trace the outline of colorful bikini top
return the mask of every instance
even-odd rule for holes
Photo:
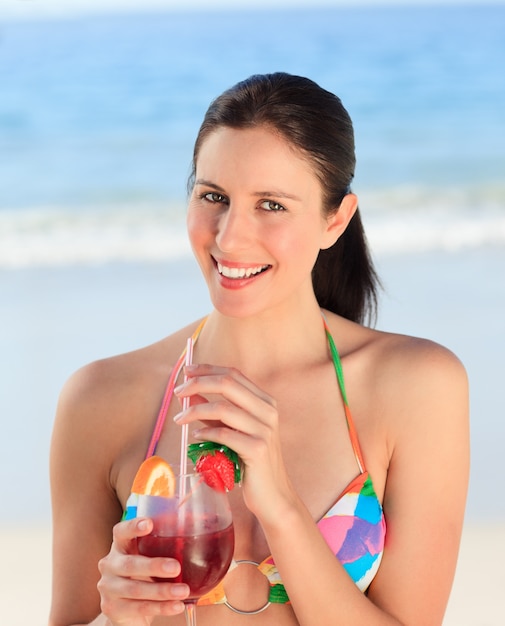
[[[328,327],[323,317],[325,330],[344,406],[346,420],[351,443],[360,473],[346,488],[336,501],[317,523],[318,528],[331,550],[360,590],[365,592],[376,575],[381,561],[385,543],[386,525],[382,507],[375,492],[372,481],[366,469],[348,403],[344,383],[342,366],[335,344]],[[272,603],[289,603],[289,599],[272,556],[259,563],[248,560],[234,560],[231,565],[231,569],[243,564],[254,564],[268,579],[270,586],[268,601],[261,607],[253,611],[243,611],[231,605],[226,598],[223,582],[199,600],[197,605],[224,604],[237,613],[254,614],[263,611]],[[146,456],[148,458],[155,454],[178,376],[183,366],[185,355],[185,349],[171,373]],[[136,517],[138,496],[132,492],[128,499],[123,519],[132,519]],[[192,335],[195,342],[205,322],[205,319]]]

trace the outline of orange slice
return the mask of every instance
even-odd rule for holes
[[[132,487],[132,493],[147,495],[152,495],[168,497],[174,497],[176,480],[173,469],[165,460],[160,457],[155,455],[148,458],[141,465],[135,477]]]

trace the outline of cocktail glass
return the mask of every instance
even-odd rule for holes
[[[234,546],[234,535],[231,511],[226,493],[213,489],[206,484],[203,474],[193,473],[178,476],[174,497],[139,495],[137,514],[140,517],[150,517],[153,521],[153,529],[151,534],[138,539],[138,549],[140,554],[152,557],[164,556],[177,559],[181,565],[181,574],[174,578],[159,578],[158,581],[181,582],[188,584],[190,589],[190,596],[184,601],[187,626],[196,626],[195,606],[198,599],[216,586],[227,573],[233,556]]]

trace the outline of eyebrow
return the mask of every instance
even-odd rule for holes
[[[216,184],[211,182],[204,179],[197,179],[195,182],[195,186],[197,185],[206,186],[214,189],[224,194],[225,192],[223,188],[222,188]]]
[[[302,200],[298,196],[279,190],[265,190],[254,192],[252,195],[259,198],[264,198],[273,197],[285,199],[288,199],[299,202]],[[209,187],[221,193],[226,194],[226,191],[218,185],[210,181],[203,179],[198,179],[195,181],[195,185],[200,185]]]

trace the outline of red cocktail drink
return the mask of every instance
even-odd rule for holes
[[[137,542],[139,554],[151,557],[167,557],[176,559],[181,564],[181,574],[174,578],[157,578],[156,581],[164,581],[168,584],[182,582],[190,587],[190,596],[184,600],[186,618],[188,626],[196,626],[195,607],[197,600],[218,585],[228,571],[234,553],[234,533],[230,506],[225,492],[212,488],[201,474],[177,475],[175,493],[170,497],[138,494],[137,516],[151,518],[153,525],[151,535],[138,538]]]
[[[231,524],[225,528],[197,535],[189,535],[159,536],[152,534],[138,539],[138,549],[140,554],[152,557],[172,557],[181,563],[181,574],[174,578],[156,578],[157,581],[180,582],[188,584],[190,588],[190,595],[188,599],[197,599],[211,590],[219,583],[228,570],[232,559],[234,547],[234,538],[233,525]]]

